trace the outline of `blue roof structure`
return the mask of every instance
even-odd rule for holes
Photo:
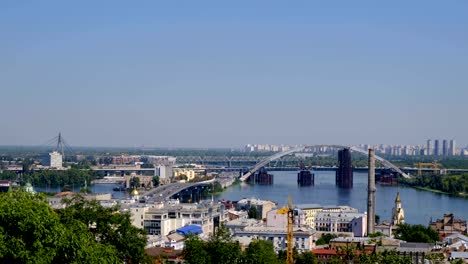
[[[182,227],[176,230],[176,232],[181,234],[185,236],[191,234],[195,234],[197,235],[203,233],[201,226],[195,225],[189,225]]]

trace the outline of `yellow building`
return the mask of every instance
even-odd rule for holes
[[[199,170],[182,168],[174,168],[174,177],[176,177],[176,178],[181,176],[184,175],[187,177],[187,181],[189,181],[195,179],[196,177],[204,172],[203,170]]]

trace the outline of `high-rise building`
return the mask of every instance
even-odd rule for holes
[[[45,157],[42,162],[42,165],[47,166],[53,168],[62,168],[62,154],[56,151],[54,151],[45,156]]]
[[[427,140],[426,149],[426,155],[432,155],[433,153],[433,147],[432,140],[430,139]]]
[[[450,140],[450,147],[449,151],[450,149],[449,154],[451,156],[455,156],[456,154],[456,144],[455,140],[451,139],[453,140]]]
[[[336,172],[336,185],[337,185],[342,188],[352,188],[353,186],[353,170],[351,158],[351,154],[350,149],[346,148],[345,149],[339,150],[338,153],[338,168]]]
[[[439,140],[437,139],[435,140],[434,141],[434,155],[437,156],[441,154],[440,151],[440,147]]]
[[[442,142],[442,155],[444,156],[448,156],[448,142],[445,138]]]

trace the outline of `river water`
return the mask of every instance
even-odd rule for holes
[[[219,199],[232,200],[239,200],[243,198],[257,198],[277,202],[280,206],[287,205],[288,195],[291,194],[293,199],[293,204],[309,204],[314,203],[324,205],[348,205],[352,207],[358,208],[361,213],[367,211],[367,173],[354,172],[354,185],[352,189],[342,189],[335,186],[335,172],[327,171],[315,171],[315,186],[305,187],[299,187],[297,184],[297,172],[282,172],[270,172],[274,177],[274,184],[269,186],[263,185],[253,185],[243,184],[232,186],[216,197]],[[427,225],[432,218],[434,220],[442,218],[444,213],[454,213],[455,218],[468,219],[468,199],[418,190],[406,187],[390,186],[385,186],[377,184],[376,199],[376,214],[380,216],[381,220],[391,220],[392,210],[397,191],[400,191],[402,201],[402,205],[405,211],[405,219],[407,223]]]
[[[244,183],[230,187],[215,198],[235,201],[245,198],[255,198],[274,201],[282,206],[287,204],[288,194],[292,195],[294,204],[310,204],[314,203],[324,205],[347,205],[358,208],[361,213],[367,211],[367,173],[354,172],[354,185],[352,189],[342,189],[335,186],[335,172],[329,171],[315,171],[315,186],[301,187],[297,186],[297,172],[279,172],[269,172],[274,175],[274,184],[269,186],[263,185],[249,185]],[[431,219],[441,219],[444,213],[454,213],[455,217],[468,220],[468,199],[418,190],[406,187],[377,185],[376,200],[376,214],[380,216],[380,220],[390,220],[397,191],[400,191],[403,207],[405,211],[405,219],[407,223],[427,225]],[[97,184],[89,186],[94,193],[112,193],[114,198],[122,198],[130,196],[125,192],[114,192],[113,188],[117,186],[113,184]],[[34,188],[38,191],[58,192],[61,188]],[[75,186],[74,191],[79,192],[81,186]]]

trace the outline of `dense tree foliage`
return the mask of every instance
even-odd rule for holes
[[[433,243],[439,240],[438,233],[430,227],[426,227],[422,225],[418,225],[400,224],[394,232],[395,238],[410,242]]]
[[[428,188],[445,192],[453,194],[458,194],[463,193],[468,194],[468,172],[463,174],[441,175],[425,175],[414,177],[410,179],[401,179],[402,183],[410,186]]]
[[[83,198],[78,196],[68,201],[70,207],[57,211],[53,210],[42,196],[28,193],[18,190],[0,194],[0,263],[121,263],[125,262],[140,263],[146,261],[146,256],[144,252],[146,241],[143,231],[130,225],[130,215],[118,213],[116,208],[104,208],[95,201],[87,201]]]
[[[298,254],[295,258],[295,263],[298,264],[314,264],[318,263],[317,259],[313,253],[309,252],[305,252],[301,254]]]
[[[274,263],[278,261],[272,242],[263,240],[253,240],[249,245],[245,251],[244,262],[248,264],[265,263]]]
[[[248,217],[254,219],[260,219],[261,215],[260,216],[256,206],[250,206],[248,213]]]
[[[35,186],[63,186],[67,185],[82,186],[84,185],[85,181],[89,184],[96,176],[92,171],[88,170],[82,170],[73,168],[68,170],[51,170],[33,171],[24,173],[20,176],[17,176],[16,173],[4,171],[3,173],[0,173],[0,179],[16,180],[20,180],[22,182],[29,182]]]
[[[185,242],[184,257],[187,263],[191,264],[214,263],[241,263],[241,259],[242,257],[240,244],[234,240],[230,232],[225,227],[220,227],[210,236],[209,240],[205,242],[194,236],[189,237]]]
[[[411,264],[412,262],[410,257],[397,255],[399,254],[398,253],[394,251],[383,251],[383,252],[368,254],[361,254],[359,257],[359,263],[368,264],[382,263],[389,264]]]
[[[222,226],[215,233],[211,235],[207,242],[196,236],[189,236],[185,243],[185,247],[183,253],[186,263],[193,264],[237,263],[248,264],[258,263],[263,264],[282,264],[286,262],[286,255],[284,251],[276,255],[272,242],[263,240],[253,240],[245,250],[244,252],[241,251],[240,244],[234,240],[230,232]],[[299,254],[295,251],[295,259],[297,264],[312,264],[317,263],[315,256],[309,252]]]
[[[316,241],[316,245],[324,245],[329,244],[330,240],[337,237],[337,235],[333,234],[324,234]]]

